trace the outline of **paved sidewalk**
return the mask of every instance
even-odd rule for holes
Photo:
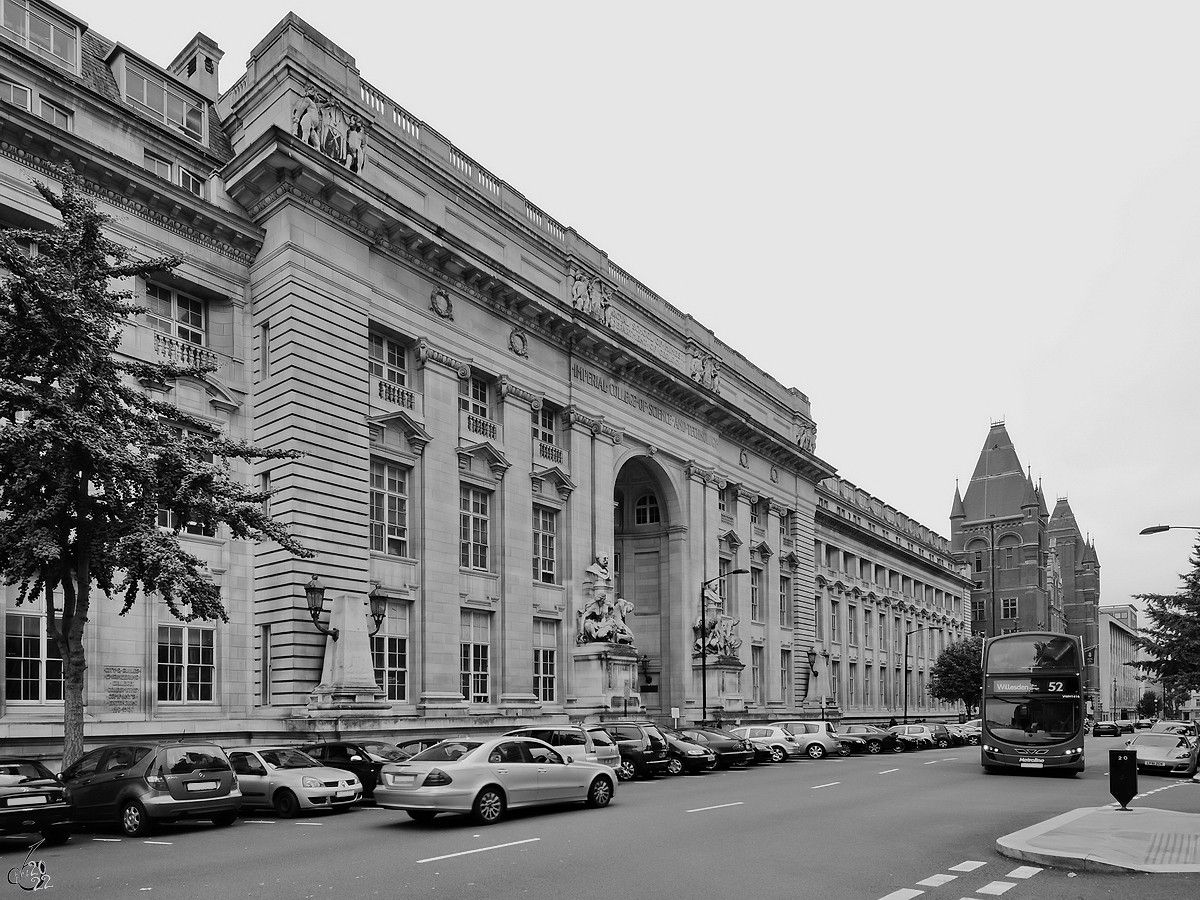
[[[1143,807],[1122,810],[1111,805],[1076,809],[997,839],[996,848],[1004,856],[1061,868],[1103,872],[1200,873],[1200,813],[1186,813]]]

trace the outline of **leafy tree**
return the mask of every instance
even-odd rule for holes
[[[1147,689],[1139,700],[1136,709],[1137,715],[1141,718],[1150,718],[1157,714],[1158,710],[1158,696],[1155,691]]]
[[[930,671],[928,691],[933,698],[948,703],[962,702],[966,706],[968,717],[979,707],[982,693],[982,665],[983,636],[975,635],[950,644],[940,655]]]
[[[86,668],[84,634],[89,617],[97,614],[93,592],[120,602],[119,615],[127,614],[140,595],[158,595],[179,620],[229,620],[217,586],[208,578],[203,561],[181,548],[177,532],[158,526],[159,509],[171,510],[175,523],[224,524],[234,539],[273,540],[298,557],[312,555],[262,509],[266,496],[238,480],[230,461],[294,457],[292,452],[263,450],[213,433],[209,424],[146,392],[140,384],[164,384],[183,376],[202,378],[212,368],[136,361],[118,353],[123,329],[142,308],[135,303],[133,291],[112,289],[114,282],[172,269],[178,258],[136,261],[130,251],[104,235],[107,218],[83,192],[76,175],[64,169],[61,195],[39,181],[34,186],[61,217],[61,224],[44,231],[8,230],[0,232],[0,265],[9,273],[0,286],[0,545],[0,576],[5,584],[18,586],[16,605],[45,596],[47,631],[64,664],[64,763],[68,765],[83,753],[83,708]],[[36,240],[36,255],[21,247]]]
[[[1134,642],[1149,658],[1132,663],[1138,668],[1153,674],[1164,687],[1164,708],[1172,708],[1174,695],[1200,690],[1200,540],[1198,540],[1190,557],[1191,571],[1180,575],[1184,587],[1175,594],[1139,594],[1134,597],[1145,602],[1149,626],[1139,630]]]

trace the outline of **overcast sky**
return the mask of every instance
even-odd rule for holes
[[[222,47],[221,89],[240,78],[251,49],[290,8],[353,56],[365,79],[566,226],[573,226],[617,263],[783,382],[809,394],[818,428],[817,452],[850,480],[945,536],[956,478],[966,487],[992,420],[1004,419],[1021,461],[1042,482],[1049,505],[1066,495],[1102,563],[1102,604],[1124,603],[1137,591],[1175,592],[1197,533],[1180,531],[1139,538],[1140,528],[1157,523],[1200,525],[1198,381],[1200,190],[1200,3],[931,3],[494,2],[333,4],[311,0],[216,0],[164,10],[158,1],[58,0],[97,31],[166,66],[198,30]]]

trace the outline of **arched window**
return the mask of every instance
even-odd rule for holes
[[[656,496],[652,494],[647,494],[638,498],[635,505],[635,525],[655,524],[660,522],[660,514],[658,502]]]

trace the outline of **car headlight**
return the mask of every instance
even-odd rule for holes
[[[318,778],[311,776],[303,776],[302,781],[302,786],[305,788],[318,788],[322,787],[322,782]]]
[[[706,751],[699,749],[692,750],[688,750],[687,753],[688,756],[701,756],[706,755]]]

